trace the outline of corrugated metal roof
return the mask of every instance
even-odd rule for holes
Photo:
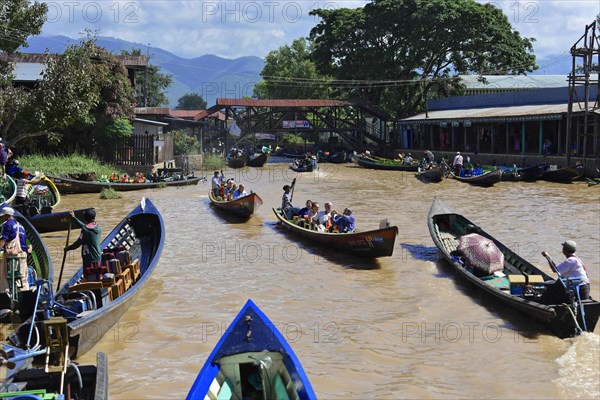
[[[258,107],[332,107],[351,106],[355,103],[339,100],[315,99],[295,99],[291,100],[287,99],[270,99],[266,100],[248,99],[218,98],[216,104],[220,106],[235,106]]]
[[[169,115],[176,117],[183,118],[193,118],[197,115],[204,110],[180,110],[172,109],[174,110],[170,110]]]
[[[210,114],[209,113],[212,108],[211,106],[211,109],[207,110],[203,110],[194,117],[194,120],[197,121],[209,117],[215,117],[220,121],[225,121],[226,119],[225,114],[219,111],[218,112],[214,112]]]
[[[134,118],[134,122],[151,125],[160,126],[167,126],[170,124],[158,121],[142,119],[138,118]]]
[[[14,69],[14,81],[36,81],[42,79],[42,74],[46,67],[45,64],[37,63],[27,63],[17,62]]]
[[[136,107],[133,112],[137,115],[169,115],[170,111],[168,107]]]
[[[498,90],[501,89],[530,89],[543,88],[564,87],[568,86],[567,75],[483,75],[487,83],[480,82],[478,75],[460,75],[461,79],[468,89]]]
[[[538,120],[541,119],[561,119],[568,111],[568,103],[561,104],[532,105],[482,108],[431,111],[426,114],[423,113],[400,120],[400,124],[416,124],[445,122],[463,120],[468,120],[472,122],[513,121]],[[577,106],[573,107],[574,112],[579,112],[583,107],[583,103],[580,103],[581,108]]]

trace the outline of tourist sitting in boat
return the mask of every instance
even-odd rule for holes
[[[312,206],[313,204],[311,200],[307,200],[305,204],[306,206],[299,211],[297,215],[301,219],[309,218],[308,217],[312,209]]]
[[[136,172],[135,175],[134,182],[137,183],[142,183],[146,182],[146,178],[145,178],[143,173],[141,172]]]
[[[114,172],[110,175],[109,180],[109,182],[119,182],[119,175],[115,172]]]
[[[122,183],[129,183],[130,181],[130,177],[129,179],[128,173],[127,175],[126,173],[122,175],[119,182]]]
[[[223,195],[227,200],[229,202],[232,198],[233,193],[234,189],[234,180],[233,178],[229,178],[224,186]]]
[[[330,202],[325,202],[325,210],[319,211],[312,217],[312,221],[315,225],[318,231],[324,232],[329,230],[332,226],[332,220],[331,220],[333,208],[333,204]],[[317,204],[317,210],[319,207],[318,202]]]
[[[6,173],[12,177],[19,177],[21,174],[23,170],[20,166],[19,160],[14,159],[16,160],[10,160],[7,162],[6,169]]]
[[[412,155],[411,157],[411,153],[408,153],[406,157],[404,157],[404,163],[407,164],[411,164],[413,160]]]
[[[240,198],[248,195],[248,194],[245,190],[245,188],[243,184],[240,184],[238,188],[232,192],[234,193],[232,195],[233,200],[236,200]]]
[[[336,230],[341,233],[354,232],[355,228],[355,218],[352,214],[352,210],[348,208],[344,208],[343,214],[338,214],[336,213],[333,217],[333,225]]]

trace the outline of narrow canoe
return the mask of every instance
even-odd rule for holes
[[[541,178],[543,180],[560,183],[571,183],[582,174],[576,168],[568,167],[564,168],[560,168],[553,170],[549,169],[545,170]]]
[[[414,172],[418,171],[418,164],[405,164],[395,160],[376,160],[360,156],[356,158],[357,164],[365,168],[374,169],[384,170],[388,170],[405,171]]]
[[[585,317],[585,325],[579,307],[568,304],[545,305],[538,302],[545,287],[543,283],[539,286],[533,284],[530,291],[523,290],[519,293],[511,288],[510,276],[516,276],[520,278],[526,276],[528,281],[534,281],[533,277],[539,277],[541,282],[550,281],[554,279],[524,259],[487,233],[477,227],[465,217],[457,213],[444,204],[441,200],[434,198],[428,217],[428,227],[433,240],[443,256],[457,272],[462,277],[498,300],[531,318],[546,325],[554,334],[561,338],[569,337],[575,335],[580,327],[586,326],[591,333],[594,329],[600,314],[600,303],[591,299],[582,301]],[[468,232],[468,226],[475,227],[478,234],[492,241],[504,255],[504,276],[479,276],[461,262],[456,256],[456,252],[460,236]]]
[[[228,158],[227,161],[228,166],[233,169],[237,169],[244,168],[247,164],[248,158],[245,156],[239,156],[241,157]]]
[[[213,192],[209,190],[209,198],[212,205],[222,211],[244,217],[250,217],[263,203],[262,199],[255,193],[250,193],[249,195],[230,201],[215,199]]]
[[[290,170],[291,169],[296,172],[300,173],[305,172],[311,172],[318,169],[318,163],[316,159],[304,159],[302,163],[297,160],[293,162],[290,166]]]
[[[101,244],[101,249],[116,250],[121,249],[130,256],[131,263],[122,262],[122,274],[115,274],[114,281],[103,281],[83,282],[83,266],[60,288],[55,297],[55,306],[48,310],[51,316],[61,316],[66,319],[69,336],[69,349],[73,359],[89,351],[100,339],[120,318],[135,301],[157,264],[163,248],[165,236],[164,223],[161,214],[150,200],[143,198],[140,204],[123,219],[106,237]],[[29,331],[28,325],[12,333],[9,338],[13,345],[21,347]],[[43,321],[39,321],[39,331],[44,332]]]
[[[71,218],[68,210],[63,212],[55,212],[48,214],[38,214],[28,218],[31,223],[39,233],[44,233],[68,230],[71,223]],[[75,214],[78,219],[83,220],[84,211],[94,208],[82,209],[74,210]]]
[[[427,182],[441,182],[446,175],[448,171],[446,167],[442,163],[430,169],[425,169],[421,167],[418,167],[418,170],[415,176],[420,179]]]
[[[249,157],[247,161],[246,166],[251,167],[260,167],[264,166],[267,162],[269,158],[269,153],[263,153],[259,155],[254,157]]]
[[[279,399],[312,400],[317,398],[310,382],[299,360],[286,340],[276,327],[251,299],[249,299],[221,337],[201,369],[186,398],[187,400],[206,399]]]
[[[207,177],[185,177],[180,180],[166,180],[162,182],[128,183],[100,182],[94,181],[84,181],[67,178],[50,177],[61,193],[65,194],[88,193],[99,193],[104,189],[110,188],[116,191],[131,191],[176,186],[197,185],[201,180],[205,181]]]
[[[541,178],[544,173],[544,166],[540,164],[536,165],[524,167],[520,167],[518,170],[521,176],[521,180],[527,182],[533,182]]]
[[[16,196],[17,185],[13,178],[6,174],[5,173],[4,178],[0,178],[0,194],[4,197],[4,202],[8,204],[12,204]]]
[[[329,155],[325,158],[325,162],[330,163],[338,164],[345,163],[347,159],[347,153],[343,151],[339,152],[337,152]]]
[[[336,233],[322,232],[306,228],[293,221],[288,220],[282,213],[280,209],[273,208],[273,211],[283,227],[295,234],[308,239],[310,243],[328,246],[332,246],[346,253],[366,258],[373,258],[390,256],[393,254],[395,241],[398,231],[397,227],[393,226],[361,232],[343,233]]]
[[[456,176],[451,170],[450,175],[456,180],[478,186],[489,187],[502,180],[503,171],[499,167],[491,171],[486,171],[478,175],[468,176]]]
[[[28,189],[28,200],[27,207],[21,204],[12,206],[13,208],[28,217],[42,214],[46,215],[51,213],[59,204],[61,200],[60,192],[52,180],[41,174],[33,177],[30,181]]]
[[[0,370],[0,382],[4,390],[0,390],[3,397],[25,399],[50,399],[59,398],[61,386],[61,372],[45,372],[45,366],[32,365],[32,359],[36,352],[23,350],[8,344],[0,344],[1,361]],[[72,397],[63,397],[84,400],[108,400],[108,364],[106,354],[97,352],[96,365],[68,365],[62,384],[64,386],[63,393],[70,393]],[[15,363],[14,368],[7,368],[7,363]]]

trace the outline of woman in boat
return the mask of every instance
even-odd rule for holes
[[[4,207],[0,212],[0,220],[2,223],[2,227],[0,239],[0,249],[4,249],[4,254],[2,258],[2,264],[0,268],[0,293],[6,292],[9,288],[7,276],[7,262],[9,257],[16,257],[19,263],[20,279],[21,285],[16,284],[20,290],[25,291],[29,290],[27,258],[28,250],[25,228],[14,219],[14,209],[10,207]]]

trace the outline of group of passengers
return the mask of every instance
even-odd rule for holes
[[[294,207],[291,202],[291,188],[288,184],[283,187],[284,192],[282,200],[282,210],[287,219],[292,220],[302,226],[307,226],[312,229],[322,232],[330,232],[343,233],[354,232],[355,228],[355,219],[350,208],[345,208],[342,214],[335,210],[331,201],[324,204],[325,209],[320,211],[320,205],[317,201],[307,200],[304,208],[299,209]]]
[[[230,201],[235,200],[248,195],[243,184],[236,184],[233,178],[226,179],[221,169],[220,176],[218,171],[215,171],[214,175],[211,181],[211,186],[213,193],[214,197],[218,200],[223,201]]]

